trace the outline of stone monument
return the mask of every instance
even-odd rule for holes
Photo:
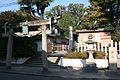
[[[117,69],[117,57],[118,53],[117,55],[117,49],[114,47],[109,47],[109,69],[113,71],[116,71]]]
[[[98,70],[96,66],[95,61],[93,57],[93,54],[95,50],[94,45],[95,44],[97,43],[94,41],[93,40],[93,35],[91,33],[88,38],[90,40],[86,41],[86,44],[88,44],[88,47],[86,51],[89,53],[89,57],[86,62],[86,66],[83,68],[83,72],[98,72]]]

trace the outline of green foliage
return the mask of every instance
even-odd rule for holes
[[[91,2],[91,6],[88,6],[88,8],[85,8],[86,13],[87,12],[82,18],[82,26],[81,24],[80,28],[85,28],[94,29],[102,27],[103,27],[107,26],[105,24],[106,18],[101,18],[102,15],[105,15],[101,12],[100,11],[101,7],[97,6],[97,2]]]
[[[87,59],[88,57],[87,53],[74,52],[72,52],[64,56],[64,58],[77,59]]]
[[[61,16],[66,10],[66,8],[67,7],[63,6],[57,5],[59,6],[56,6],[51,9],[49,10],[51,11],[47,11],[45,12],[46,18],[57,16]]]
[[[29,57],[34,55],[37,51],[37,44],[35,42],[34,38],[23,38],[25,39],[21,38],[15,38],[14,42],[15,44],[13,46],[13,57]]]
[[[94,58],[97,59],[105,59],[106,53],[101,51],[95,51],[94,54]]]
[[[0,15],[0,23],[3,24],[6,22],[8,22],[10,24],[19,23],[19,21],[23,21],[24,18],[20,16],[22,15],[19,15],[16,13],[12,11],[5,11],[7,12],[2,12]]]
[[[82,4],[69,4],[67,7],[58,5],[58,6],[53,7],[51,10],[46,12],[46,18],[57,16],[62,16],[61,21],[60,19],[60,24],[59,24],[61,27],[63,31],[62,30],[62,34],[64,32],[63,36],[64,34],[64,36],[68,36],[68,31],[69,27],[68,29],[69,26],[73,26],[73,30],[74,29],[73,31],[76,31],[76,29],[80,28],[78,26],[82,25],[81,24],[81,18],[84,14],[85,10],[84,12],[84,5]]]
[[[82,22],[81,21],[81,16],[82,18],[85,12],[84,8],[84,4],[69,4],[67,7],[68,11],[67,9],[68,13],[70,13],[72,17],[75,24],[76,29],[78,29]]]
[[[37,51],[37,44],[35,43],[35,39],[33,38],[26,38],[22,39],[24,38],[20,38],[16,37],[18,38],[14,38],[13,43],[14,41],[13,46],[13,52],[12,57],[16,58],[23,57],[29,57],[34,55]],[[7,38],[2,38],[0,41],[1,45],[0,46],[0,57],[6,57],[7,47]]]
[[[10,24],[16,24],[21,22],[24,21],[29,20],[27,21],[32,20],[34,20],[30,17],[32,16],[27,15],[29,14],[23,13],[19,10],[15,12],[11,11],[1,12],[0,15],[0,24],[4,25],[7,21],[9,25]]]
[[[68,36],[69,32],[68,33],[69,26],[72,26],[75,31],[75,22],[74,24],[73,18],[72,18],[70,13],[68,14],[69,13],[64,13],[61,20],[59,25],[62,27],[63,33],[64,36]]]
[[[0,57],[6,57],[7,47],[7,38],[2,38],[1,36],[0,41]]]
[[[112,34],[112,40],[119,42],[120,40],[120,30],[115,30]]]
[[[98,3],[97,5],[101,7],[101,12],[106,14],[102,17],[108,18],[107,19],[107,23],[108,21],[109,25],[111,25],[116,28],[119,27],[120,27],[120,23],[119,25],[120,21],[120,0],[89,0],[91,4],[92,1],[94,1]]]
[[[54,1],[52,0],[18,0],[18,4],[22,5],[21,6],[20,10],[21,9],[23,11],[30,13],[34,18],[38,19],[43,19],[44,18],[43,14],[44,16],[44,12],[45,8],[49,6],[50,4],[50,2]],[[39,16],[38,18],[35,14],[36,12]],[[39,18],[39,17],[40,17],[41,18]]]

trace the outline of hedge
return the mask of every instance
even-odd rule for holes
[[[77,52],[72,52],[64,56],[64,58],[77,59],[87,59],[88,57],[89,56],[85,53]]]
[[[97,59],[105,59],[106,53],[101,51],[95,51],[94,54],[94,58]]]
[[[82,53],[80,52],[72,52],[68,54],[65,55],[64,58],[77,59],[88,59],[89,55],[87,51]],[[93,54],[94,59],[105,59],[105,57],[106,53],[101,51],[95,51]]]

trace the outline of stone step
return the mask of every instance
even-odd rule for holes
[[[25,63],[42,63],[42,61],[34,61],[36,60],[27,62]]]
[[[37,62],[35,63],[27,63],[25,64],[34,65],[42,65],[42,62],[38,62],[40,63]],[[48,61],[48,65],[56,65],[57,66],[59,64],[55,63],[49,63]]]
[[[23,66],[35,67],[41,67],[42,69],[42,65],[25,65]],[[48,64],[48,68],[58,68],[60,66],[49,66]]]
[[[34,56],[22,65],[25,65],[23,66],[36,67],[42,67],[42,57],[37,55]],[[49,62],[48,60],[48,68],[58,68],[59,67],[58,64],[59,60],[56,60],[55,63]]]

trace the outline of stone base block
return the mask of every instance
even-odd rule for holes
[[[96,64],[85,64],[87,65],[83,68],[83,72],[90,73],[97,73],[98,71],[98,67],[97,69]]]

